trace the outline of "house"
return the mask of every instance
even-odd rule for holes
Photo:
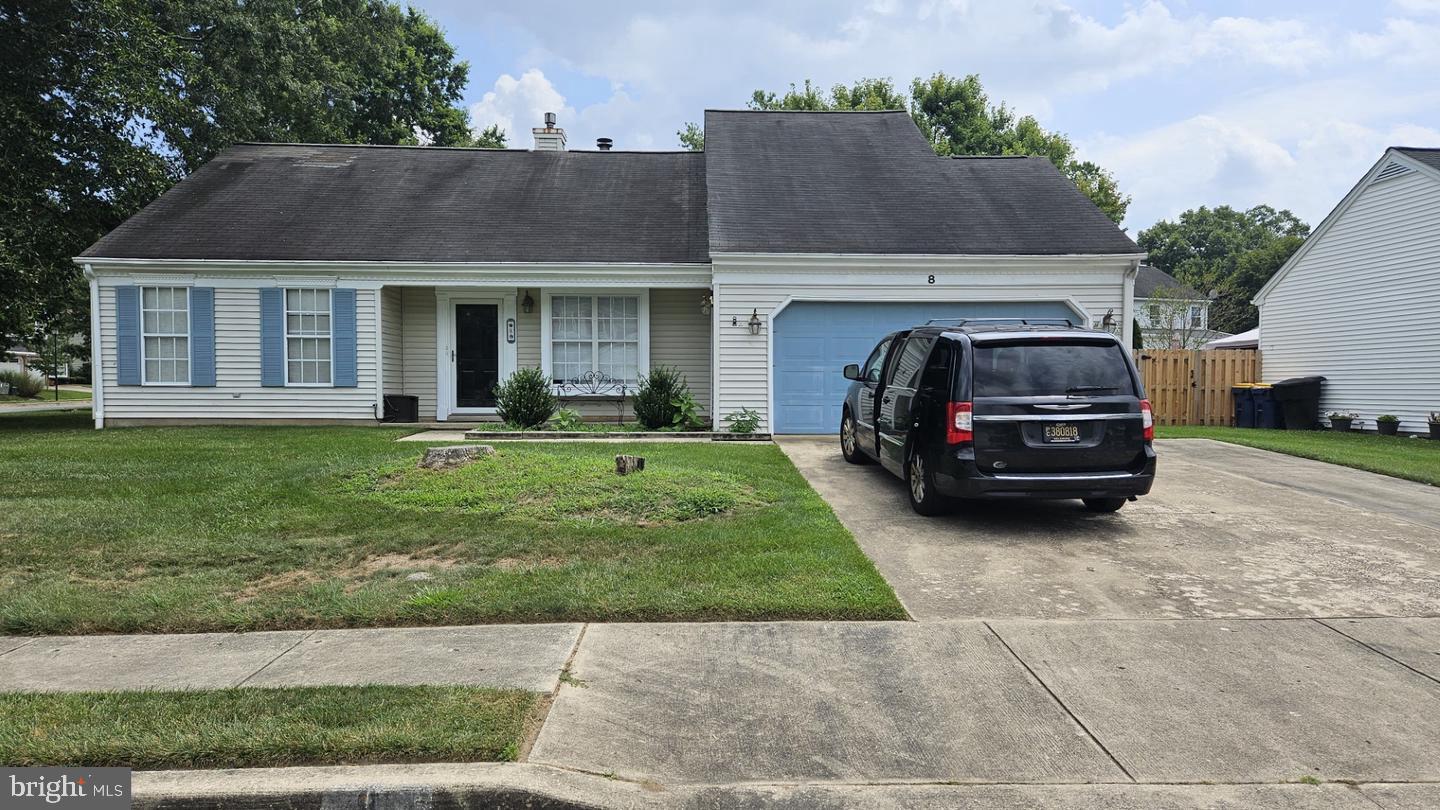
[[[1148,265],[1141,265],[1134,283],[1134,294],[1136,318],[1141,328],[1142,349],[1198,349],[1207,341],[1226,336],[1210,329],[1208,322],[1210,299],[1162,270]]]
[[[1260,311],[1259,341],[1265,382],[1312,375],[1327,377],[1322,392],[1321,412],[1356,412],[1372,430],[1376,416],[1389,413],[1401,418],[1401,432],[1425,432],[1427,412],[1440,410],[1440,363],[1436,362],[1437,336],[1435,313],[1440,310],[1440,149],[1389,148],[1253,299]]]
[[[102,370],[94,410],[97,426],[156,422],[375,421],[387,393],[417,396],[423,421],[477,421],[494,418],[492,386],[520,366],[539,366],[571,396],[590,372],[633,385],[658,364],[680,368],[707,416],[718,422],[743,408],[758,412],[764,432],[829,433],[839,424],[843,364],[860,361],[885,332],[939,317],[1060,317],[1130,333],[1133,280],[1144,253],[1044,158],[940,158],[904,112],[707,111],[705,152],[573,151],[552,121],[534,130],[535,148],[498,150],[242,143],[221,154],[76,258],[90,281],[95,363]],[[612,390],[588,404],[588,414],[615,416]]]

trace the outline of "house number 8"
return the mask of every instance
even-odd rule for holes
[[[936,280],[934,275],[932,274],[928,276],[927,283],[933,285]]]

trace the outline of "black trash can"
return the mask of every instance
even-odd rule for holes
[[[1250,392],[1254,410],[1254,424],[1255,428],[1276,429],[1283,428],[1284,424],[1279,403],[1275,400],[1272,387],[1267,385],[1255,385]]]
[[[1252,395],[1252,387],[1248,384],[1232,386],[1232,394],[1234,402],[1234,422],[1236,427],[1243,428],[1255,428],[1256,412],[1255,405]]]
[[[386,394],[383,399],[383,422],[410,423],[419,422],[418,396]]]
[[[1287,379],[1273,384],[1272,396],[1279,403],[1283,418],[1285,428],[1291,430],[1311,430],[1319,428],[1319,406],[1321,395],[1321,384],[1326,379],[1322,376],[1313,376]]]

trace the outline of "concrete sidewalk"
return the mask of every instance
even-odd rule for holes
[[[531,795],[536,772],[605,776],[593,790],[598,806],[758,806],[762,805],[1046,807],[1361,806],[1440,806],[1440,623],[1440,619],[1349,619],[1315,620],[1039,620],[542,625],[74,638],[0,638],[0,689],[66,690],[386,683],[472,684],[519,687],[553,694],[553,703],[515,788]],[[148,777],[138,784],[186,784],[199,793],[255,774]],[[1361,788],[1295,785],[1301,779],[1362,784]],[[344,769],[295,769],[301,782]],[[495,790],[497,770],[479,781]]]

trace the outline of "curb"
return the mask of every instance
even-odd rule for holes
[[[133,807],[140,810],[372,810],[379,808],[426,808],[430,810],[459,810],[463,808],[497,808],[501,810],[590,810],[600,808],[647,808],[660,806],[679,797],[666,797],[662,789],[560,769],[520,763],[456,763],[442,764],[341,766],[135,772],[133,778]]]

